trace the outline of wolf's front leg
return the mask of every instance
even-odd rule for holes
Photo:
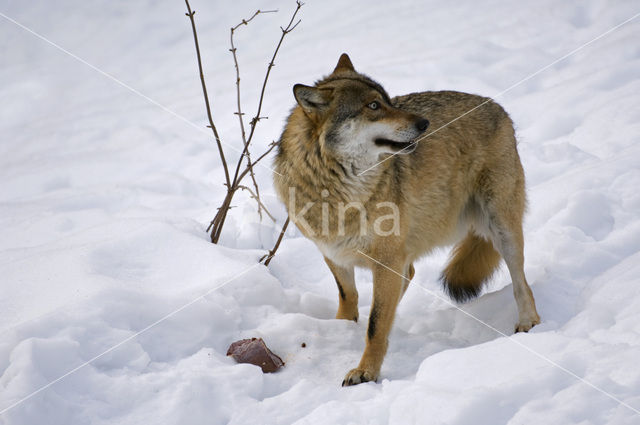
[[[377,380],[388,345],[388,336],[392,326],[397,306],[403,291],[403,280],[402,273],[404,264],[400,262],[396,264],[373,264],[373,298],[367,333],[365,350],[358,366],[347,373],[342,386],[355,385],[364,382]]]
[[[351,320],[357,322],[358,320],[358,292],[355,284],[354,271],[354,267],[343,267],[336,264],[326,257],[325,256],[325,261],[333,274],[338,288],[339,296],[339,307],[336,315],[336,319],[342,319]]]

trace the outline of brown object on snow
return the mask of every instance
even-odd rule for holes
[[[274,372],[285,365],[281,358],[269,350],[264,341],[260,338],[252,338],[250,339],[243,339],[232,343],[228,349],[227,356],[231,356],[239,363],[250,363],[261,367],[264,373],[269,373]]]

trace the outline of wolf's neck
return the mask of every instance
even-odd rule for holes
[[[309,160],[304,162],[303,166],[293,172],[299,172],[314,182],[316,186],[312,189],[319,193],[327,189],[329,197],[336,201],[351,202],[367,202],[376,192],[385,174],[386,166],[375,167],[375,163],[368,163],[359,158],[338,158],[321,148],[324,144],[317,140],[313,140],[314,145],[320,147],[306,153]]]
[[[344,188],[351,194],[352,198],[359,198],[351,200],[366,201],[375,193],[384,177],[387,164],[381,166],[375,162],[365,160],[362,158],[342,158],[334,160],[339,163],[343,174],[341,181]]]

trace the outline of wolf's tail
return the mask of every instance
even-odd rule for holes
[[[500,262],[500,254],[496,251],[491,242],[470,232],[454,249],[450,260],[442,274],[441,280],[445,290],[451,298],[459,302],[463,302],[477,297],[484,283],[492,276]]]

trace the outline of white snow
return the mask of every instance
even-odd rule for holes
[[[460,307],[506,335],[497,333],[427,291],[444,296],[436,280],[448,253],[442,251],[416,264],[416,279],[401,302],[380,381],[343,389],[339,385],[346,371],[357,364],[363,348],[371,294],[371,274],[359,270],[360,323],[334,320],[338,290],[315,245],[290,231],[268,269],[256,262],[274,242],[286,214],[275,198],[268,166],[256,169],[265,199],[281,223],[256,223],[254,202],[239,193],[219,246],[210,244],[204,231],[223,195],[222,170],[206,121],[189,24],[183,1],[2,1],[0,11],[186,119],[192,126],[0,16],[0,424],[413,424],[640,424],[640,104],[640,16],[496,98],[517,123],[520,153],[528,178],[529,210],[526,221],[526,270],[543,322],[529,333],[512,335],[517,313],[508,274],[502,271],[481,298]],[[452,89],[493,96],[640,12],[637,1],[414,2],[310,1],[301,9],[302,24],[286,38],[267,88],[263,119],[255,138],[256,152],[278,137],[293,101],[292,84],[310,84],[331,70],[342,52],[348,52],[357,68],[378,80],[394,95],[423,90]],[[236,34],[245,112],[253,114],[267,62],[295,4],[291,1],[193,2],[215,120],[225,142],[239,150],[233,67],[227,30],[259,8],[281,11],[259,16]],[[256,366],[236,364],[224,355],[232,340],[260,336],[287,364],[279,373],[264,375]],[[19,401],[118,344],[112,350],[23,401]]]

